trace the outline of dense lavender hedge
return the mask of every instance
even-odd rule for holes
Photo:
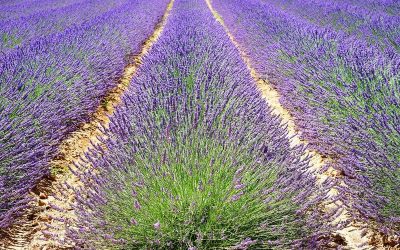
[[[364,6],[371,10],[376,11],[382,11],[386,13],[394,16],[399,15],[400,11],[400,6],[399,1],[395,0],[336,0],[339,2],[346,2],[359,6]]]
[[[324,191],[318,190],[314,177],[308,171],[308,160],[300,158],[304,153],[304,148],[290,148],[286,130],[278,117],[271,114],[271,109],[266,105],[239,54],[204,2],[176,0],[162,35],[144,59],[142,65],[123,99],[123,105],[118,107],[111,119],[110,128],[104,131],[108,139],[104,142],[106,147],[100,146],[87,155],[89,161],[77,166],[79,170],[73,172],[85,184],[81,187],[69,187],[77,193],[76,203],[73,207],[76,216],[75,220],[66,220],[67,242],[86,249],[268,249],[275,248],[282,249],[305,246],[312,247],[321,242],[319,237],[329,230],[328,218],[316,213],[316,204],[325,197]]]
[[[0,3],[0,20],[2,21],[20,17],[24,16],[28,16],[39,12],[51,9],[55,9],[64,7],[74,3],[78,1],[83,2],[82,0],[61,0],[57,1],[51,0],[2,0]]]
[[[46,10],[30,15],[4,21],[0,23],[0,51],[6,52],[14,48],[28,43],[33,40],[50,34],[63,32],[72,26],[72,28],[81,26],[87,22],[91,22],[98,19],[95,17],[109,15],[109,12],[114,12],[122,6],[126,7],[127,1],[117,0],[102,1],[98,0],[91,0],[82,2],[76,1],[76,3],[60,8]],[[2,9],[0,5],[0,11]]]
[[[341,187],[345,204],[349,205],[354,218],[364,220],[370,225],[376,224],[381,232],[399,234],[400,230],[400,156],[400,56],[396,50],[382,50],[354,36],[339,32],[330,27],[321,27],[289,12],[284,11],[272,4],[252,0],[242,1],[214,0],[215,6],[239,42],[251,57],[252,62],[262,77],[273,83],[282,95],[281,101],[293,114],[304,136],[315,149],[334,159],[333,166],[343,172],[345,187]],[[312,13],[316,11],[307,10]]]
[[[21,47],[0,56],[0,216],[0,228],[6,228],[27,205],[26,194],[42,176],[49,174],[48,161],[56,156],[58,143],[78,127],[80,123],[88,120],[90,115],[100,104],[101,99],[116,83],[127,63],[126,56],[139,52],[141,43],[150,35],[163,14],[167,4],[167,0],[155,0],[143,2],[130,1],[101,16],[97,17],[83,25],[68,29],[64,32],[38,39],[26,46]]]
[[[364,3],[358,3],[330,1],[306,0],[297,0],[293,1],[279,0],[266,0],[265,2],[274,3],[286,12],[292,12],[311,22],[315,23],[322,26],[326,26],[358,37],[384,49],[394,49],[400,52],[400,15],[392,15],[387,12],[391,9],[394,11],[400,8],[400,2],[394,3],[387,8],[381,9],[376,9],[371,6],[365,7]]]

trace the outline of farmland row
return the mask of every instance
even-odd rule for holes
[[[355,36],[360,39],[368,41],[369,43],[382,48],[382,50],[396,50],[400,53],[400,16],[396,10],[400,10],[400,2],[395,2],[383,9],[384,4],[380,3],[375,6],[383,7],[379,9],[368,6],[361,2],[357,3],[346,1],[325,1],[323,2],[314,0],[294,1],[289,2],[280,0],[266,0],[265,2],[274,4],[286,12],[290,12],[310,22],[323,27],[327,27],[338,32],[343,32],[347,34]]]
[[[215,0],[214,5],[233,34],[249,56],[252,64],[261,77],[273,84],[281,95],[281,102],[292,114],[303,138],[311,143],[311,148],[334,160],[326,166],[339,170],[342,185],[335,187],[340,191],[342,203],[346,205],[352,219],[363,223],[385,235],[399,235],[399,197],[400,127],[400,88],[399,79],[400,55],[395,49],[388,48],[384,50],[352,34],[337,31],[330,22],[329,16],[320,21],[326,23],[322,26],[305,19],[300,15],[278,8],[275,1],[235,1]],[[311,19],[321,6],[312,5],[317,10],[309,9]],[[396,30],[395,38],[399,35]]]
[[[53,34],[62,33],[69,30],[76,32],[76,27],[83,28],[82,26],[91,27],[102,19],[112,18],[115,13],[126,7],[129,2],[127,1],[117,0],[115,1],[76,1],[72,4],[65,7],[41,11],[32,15],[24,16],[3,21],[0,25],[0,52],[4,52],[6,53],[14,48],[26,45],[42,39]],[[25,8],[20,5],[18,9]]]
[[[23,17],[34,15],[40,12],[50,10],[54,10],[68,6],[73,4],[79,1],[82,2],[81,0],[61,0],[56,3],[51,0],[13,0],[7,1],[9,0],[0,1],[0,20],[4,21],[6,20]]]
[[[53,167],[60,165],[67,166],[70,171],[79,171],[76,167],[77,162],[87,163],[86,159],[87,155],[95,146],[100,147],[104,147],[103,141],[106,137],[103,132],[103,128],[108,127],[109,123],[109,117],[114,113],[114,108],[120,104],[121,100],[121,96],[129,85],[132,78],[135,74],[142,61],[143,56],[147,54],[152,45],[158,38],[161,35],[170,11],[173,5],[173,1],[170,1],[162,17],[156,26],[151,36],[146,39],[141,47],[140,53],[132,57],[132,62],[125,67],[123,76],[120,78],[119,83],[103,100],[106,105],[100,105],[92,117],[91,121],[85,124],[78,130],[60,144],[60,151],[63,152],[63,158],[52,162]],[[70,174],[57,175],[57,180],[51,183],[51,190],[45,199],[40,199],[40,201],[47,204],[46,209],[36,214],[39,222],[37,226],[29,228],[29,231],[34,233],[31,237],[25,239],[25,246],[32,249],[47,247],[54,248],[67,247],[69,246],[65,238],[66,231],[62,223],[75,216],[74,211],[71,206],[76,198],[75,192],[63,192],[63,185],[76,187],[82,184],[77,177]],[[56,235],[56,240],[53,239]]]
[[[0,229],[7,228],[28,206],[27,194],[43,176],[50,175],[49,162],[59,154],[57,145],[73,131],[77,130],[81,124],[90,120],[90,116],[101,103],[102,98],[112,89],[123,73],[124,67],[130,63],[129,55],[137,54],[143,41],[149,36],[166,8],[167,2],[160,0],[141,2],[128,2],[102,16],[95,17],[89,22],[34,41],[24,46],[18,47],[0,56],[0,145],[1,149],[0,156]]]
[[[338,191],[336,187],[337,180],[335,179],[336,171],[328,166],[333,162],[331,158],[321,154],[315,150],[308,148],[304,151],[308,156],[310,160],[310,169],[317,178],[319,183],[323,183],[326,188],[332,187],[320,205],[320,213],[337,213],[331,221],[332,226],[336,228],[335,232],[331,234],[331,240],[341,245],[345,245],[352,248],[366,244],[367,239],[363,238],[364,233],[360,229],[349,224],[349,216],[342,202],[338,201]],[[207,0],[207,4],[217,20],[221,23],[231,40],[233,44],[237,47],[253,78],[256,82],[258,88],[267,104],[272,108],[272,112],[282,118],[282,121],[285,125],[288,132],[289,140],[292,147],[304,146],[309,143],[300,136],[301,132],[297,126],[291,113],[280,103],[281,96],[272,85],[255,70],[249,56],[241,45],[232,34],[219,13],[215,10],[211,1]]]

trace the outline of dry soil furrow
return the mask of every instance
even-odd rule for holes
[[[287,125],[288,135],[291,139],[290,142],[291,146],[295,146],[307,144],[307,142],[301,138],[301,132],[297,127],[294,120],[289,111],[282,106],[280,102],[280,95],[272,86],[269,82],[261,78],[252,65],[250,57],[245,52],[232,34],[222,18],[212,6],[211,0],[205,0],[210,10],[216,19],[223,27],[232,42],[239,51],[242,58],[256,83],[259,90],[267,103],[273,110],[274,114],[278,115],[282,118],[282,122]],[[368,240],[366,237],[362,237],[362,230],[361,230],[351,225],[337,232],[337,233],[343,237],[347,244],[346,248],[353,249],[360,249],[360,246],[368,244]],[[312,168],[317,171],[321,169],[332,161],[329,157],[325,157],[318,152],[313,150],[307,150],[306,153],[311,156],[310,163]],[[328,178],[332,178],[334,176],[339,174],[334,169],[330,168],[324,173],[316,175],[320,183],[321,183]],[[344,208],[335,222],[348,220],[348,212]],[[340,206],[340,202],[336,204],[329,204],[325,209],[335,209],[335,206]],[[337,189],[332,189],[329,193],[332,198],[337,194]]]
[[[25,249],[29,250],[44,249],[59,249],[70,248],[67,246],[62,246],[58,243],[52,240],[47,240],[57,235],[57,239],[62,239],[65,234],[62,223],[54,218],[70,218],[74,216],[73,212],[69,205],[74,202],[74,193],[68,193],[68,199],[59,199],[65,195],[60,195],[60,188],[65,182],[72,186],[80,185],[78,178],[70,173],[68,169],[76,169],[74,163],[82,162],[85,157],[85,153],[95,146],[102,146],[99,138],[106,139],[101,128],[108,127],[110,121],[109,116],[113,114],[115,107],[119,105],[123,95],[142,62],[143,57],[148,53],[152,46],[158,39],[162,33],[170,12],[173,6],[174,0],[170,0],[166,10],[151,36],[143,43],[140,53],[131,57],[131,63],[125,67],[123,75],[120,79],[118,85],[103,99],[101,104],[93,114],[90,122],[84,124],[68,138],[61,143],[59,149],[60,155],[50,163],[53,170],[62,170],[51,179],[44,179],[31,194],[34,200],[32,208],[22,219],[25,223],[10,229],[10,235],[9,240],[5,249]],[[57,207],[62,208],[67,213],[58,211]]]

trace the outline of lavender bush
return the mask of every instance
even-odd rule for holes
[[[44,11],[51,9],[55,9],[65,7],[69,5],[73,4],[77,2],[85,2],[81,0],[61,0],[56,2],[53,0],[2,0],[0,3],[0,19],[2,21],[20,17],[24,16],[28,16],[39,12]]]
[[[335,160],[331,165],[343,173],[344,186],[338,187],[343,195],[344,204],[348,205],[354,219],[363,221],[385,233],[400,234],[400,188],[399,184],[400,158],[400,92],[399,75],[400,59],[398,51],[391,49],[384,50],[355,35],[336,31],[328,16],[323,26],[305,19],[300,15],[277,8],[275,4],[250,0],[246,1],[233,1],[215,0],[214,5],[224,19],[236,38],[250,56],[255,67],[262,77],[269,80],[278,89],[282,96],[281,101],[292,113],[305,138],[310,142],[313,148]],[[312,5],[306,12],[315,13],[322,7]],[[335,4],[325,3],[326,12],[331,12],[330,7],[335,8]],[[388,33],[387,37],[399,37],[398,28],[394,34]],[[302,12],[300,4],[294,4],[292,8],[299,8]]]
[[[316,212],[318,203],[325,198],[325,190],[318,190],[315,179],[308,169],[308,160],[303,158],[305,148],[290,148],[287,133],[279,118],[273,115],[260,95],[237,51],[220,25],[214,19],[204,2],[176,0],[162,35],[144,59],[142,65],[123,99],[123,105],[118,107],[111,119],[110,128],[104,130],[108,139],[104,141],[106,147],[99,146],[87,154],[87,162],[81,165],[77,164],[78,170],[73,172],[84,185],[80,187],[66,187],[76,192],[76,203],[73,207],[76,217],[72,220],[64,220],[68,236],[65,243],[84,249],[282,249],[297,247],[317,247],[323,237],[330,229],[328,220],[334,218],[331,213],[324,216]]]
[[[129,2],[120,0],[111,0],[109,1],[88,1],[82,2],[76,1],[76,3],[63,7],[54,9],[54,8],[29,15],[3,21],[0,25],[0,51],[6,52],[13,48],[26,44],[33,40],[50,34],[63,32],[65,30],[72,27],[78,27],[88,22],[98,21],[98,17],[110,15],[107,12],[115,13],[119,8],[125,8]],[[28,6],[19,6],[18,9],[25,8],[32,8],[29,4]],[[52,3],[57,6],[55,2]],[[2,8],[0,5],[0,12]]]
[[[69,28],[63,32],[35,39],[28,44],[2,54],[0,58],[0,215],[0,229],[8,227],[27,205],[26,193],[32,189],[38,180],[49,173],[49,161],[57,155],[57,145],[82,123],[86,121],[99,105],[102,98],[117,82],[118,78],[122,75],[124,66],[131,62],[125,59],[128,55],[138,53],[142,42],[150,35],[166,8],[167,0],[155,0],[143,2],[127,2],[102,15],[96,17],[82,25]]]
[[[389,9],[396,9],[400,8],[400,3],[394,3],[386,8],[377,9],[367,5],[366,7],[364,3],[354,3],[347,1],[329,1],[307,0],[304,1],[268,0],[264,2],[273,3],[281,8],[286,12],[290,12],[318,25],[328,27],[334,29],[339,32],[344,32],[358,37],[384,49],[394,49],[400,52],[400,16],[388,13]]]
[[[348,2],[357,6],[364,6],[371,10],[376,11],[382,11],[390,15],[396,16],[397,14],[397,17],[400,9],[400,5],[398,1],[396,0],[338,0],[338,2]]]

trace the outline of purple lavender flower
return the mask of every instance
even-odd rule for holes
[[[160,222],[158,221],[154,224],[153,225],[154,229],[156,230],[160,230]]]
[[[268,240],[277,242],[277,248],[292,245],[306,246],[311,236],[321,238],[333,230],[329,221],[335,218],[326,218],[320,213],[317,205],[328,190],[317,187],[315,178],[308,172],[309,162],[303,156],[305,152],[303,147],[291,148],[286,129],[261,96],[244,62],[222,27],[215,19],[204,1],[176,0],[161,35],[150,49],[123,96],[121,105],[117,107],[105,132],[107,138],[104,143],[107,150],[95,150],[89,153],[89,164],[81,164],[79,177],[83,184],[83,188],[73,188],[77,198],[74,207],[76,218],[70,223],[92,228],[92,232],[81,234],[66,225],[68,241],[74,244],[85,242],[83,246],[89,248],[152,248],[156,247],[174,249],[193,247],[200,249],[225,248],[237,246],[259,248],[269,248]],[[124,243],[119,244],[97,237],[106,233],[113,234],[115,239],[123,239]],[[141,222],[134,226],[129,221],[133,218]],[[136,199],[142,206],[139,210],[134,207]],[[261,229],[262,222],[269,226]],[[136,192],[132,196],[132,186]]]
[[[131,218],[130,223],[135,226],[139,223],[133,218]]]
[[[142,2],[108,1],[70,2],[69,6],[64,6],[60,2],[47,0],[34,3],[21,3],[14,5],[0,5],[1,22],[0,57],[0,210],[0,229],[6,228],[16,220],[29,205],[28,193],[43,177],[50,176],[49,162],[59,156],[58,145],[83,123],[88,122],[92,113],[99,107],[103,98],[118,82],[127,63],[126,56],[138,53],[141,44],[151,33],[167,5],[167,1],[159,0]]]

